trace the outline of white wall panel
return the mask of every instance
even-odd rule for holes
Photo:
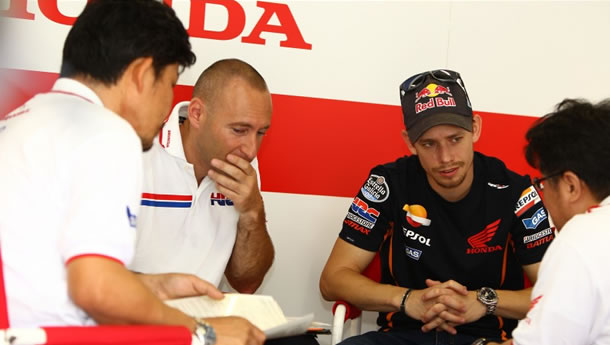
[[[487,111],[529,115],[542,115],[552,110],[554,104],[567,97],[581,97],[596,101],[610,96],[610,87],[604,80],[610,79],[610,49],[602,37],[610,31],[610,2],[572,1],[539,1],[535,2],[510,1],[506,2],[456,2],[453,6],[450,44],[449,49],[449,65],[460,71],[464,77],[475,109]]]

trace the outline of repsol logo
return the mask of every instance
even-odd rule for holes
[[[191,0],[189,12],[188,33],[191,37],[224,41],[236,39],[241,35],[241,42],[251,44],[266,45],[266,39],[262,38],[262,33],[278,34],[286,38],[279,43],[280,47],[312,50],[312,45],[306,42],[292,13],[290,7],[286,4],[262,1],[257,1],[256,6],[263,9],[263,13],[258,17],[254,26],[247,34],[243,35],[246,24],[246,10],[235,0]],[[70,26],[74,24],[76,17],[63,14],[58,5],[59,0],[7,0],[9,9],[0,11],[0,16],[30,20],[36,20],[35,14],[28,11],[27,4],[37,2],[41,13],[48,19],[56,23]],[[213,30],[206,26],[206,13],[209,9],[214,13],[223,12],[227,14],[227,19],[224,28]],[[171,8],[173,0],[164,0]],[[278,24],[269,24],[273,17]],[[86,0],[81,0],[84,6]]]
[[[412,230],[404,228],[403,227],[403,232],[405,236],[409,239],[416,241],[429,247],[431,246],[430,241],[430,239],[425,237],[422,235],[417,233]]]

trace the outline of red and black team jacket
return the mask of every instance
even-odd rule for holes
[[[362,249],[379,252],[381,263],[381,282],[416,289],[426,289],[425,279],[444,281],[452,279],[473,290],[486,286],[503,290],[518,290],[524,288],[524,273],[521,266],[539,262],[554,236],[549,224],[548,216],[540,197],[532,185],[528,176],[521,176],[509,170],[500,160],[475,152],[473,185],[467,196],[455,203],[446,201],[432,190],[417,156],[404,157],[393,162],[373,168],[349,209],[339,236],[344,240]],[[518,321],[495,316],[485,316],[478,321],[457,327],[459,333],[491,337],[508,337]],[[377,321],[382,330],[397,329],[419,329],[423,323],[398,312],[381,312]]]

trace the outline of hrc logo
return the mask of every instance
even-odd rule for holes
[[[362,218],[363,218],[374,224],[376,222],[379,215],[379,211],[373,208],[369,208],[368,204],[357,197],[356,197],[353,202],[351,206],[351,210]]]
[[[210,198],[211,205],[214,206],[216,202],[218,206],[232,206],[235,204],[231,200],[227,198],[221,193],[211,193]]]

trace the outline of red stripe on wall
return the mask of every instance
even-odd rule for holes
[[[350,197],[355,195],[372,167],[395,159],[409,153],[400,133],[404,127],[400,107],[395,106],[274,94],[272,126],[264,140],[258,156],[262,180],[262,191]],[[484,112],[477,112],[483,119],[483,134],[475,146],[476,151],[501,158],[513,170],[519,173],[533,175],[537,172],[526,164],[523,154],[525,132],[534,121],[534,117]],[[9,70],[10,80],[18,92],[13,93],[11,100],[0,109],[3,114],[16,107],[37,92],[48,91],[58,74],[31,71]],[[175,88],[174,103],[191,98],[192,86],[180,85]]]

